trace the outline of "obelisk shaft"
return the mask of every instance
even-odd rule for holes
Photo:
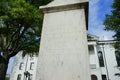
[[[37,73],[37,79],[35,80],[90,80],[89,69],[88,47],[87,44],[86,23],[85,12],[85,8],[87,3],[70,3],[70,5],[57,6],[53,7],[53,3],[52,2],[52,7],[41,7],[44,9],[41,9],[45,12],[44,17],[42,33],[40,48],[39,55]],[[60,0],[56,0],[54,1],[58,1]],[[66,0],[64,1],[68,1],[70,0]]]

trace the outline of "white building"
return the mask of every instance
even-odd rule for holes
[[[91,79],[94,80],[120,80],[120,77],[116,76],[115,75],[115,74],[120,73],[120,71],[117,66],[120,66],[120,54],[117,53],[119,52],[115,50],[114,45],[115,41],[110,40],[106,40],[100,41],[98,40],[99,38],[95,36],[89,35],[88,36],[88,41],[89,51],[90,61],[91,75]],[[21,53],[17,55],[14,62],[14,66],[10,77],[10,80],[37,80],[35,79],[36,73],[37,57],[35,56],[30,56],[32,57],[28,56],[28,55],[23,58],[22,57],[22,52],[19,52]],[[28,70],[27,78],[26,75],[27,74],[25,74]],[[52,72],[51,73],[52,75]]]
[[[21,52],[23,51],[19,52],[16,56],[14,60],[14,63],[11,75],[10,76],[10,80],[35,80],[36,71],[37,63],[37,57],[34,55],[30,55],[32,56],[28,55],[24,56],[26,57],[22,57],[22,53],[24,52]]]
[[[98,41],[98,37],[94,36],[91,36],[91,39],[88,39],[89,52],[90,56],[90,60],[91,76],[92,80],[120,80],[120,77],[114,75],[117,73],[120,73],[120,71],[117,66],[120,66],[120,59],[119,61],[120,57],[120,54],[116,53],[117,52],[114,47],[114,45],[115,41],[112,40],[108,40]]]

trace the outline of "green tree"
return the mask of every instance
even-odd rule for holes
[[[40,12],[39,10],[39,6],[44,5],[50,2],[52,0],[1,0],[0,3],[0,80],[5,80],[5,77],[8,66],[9,59],[14,56],[20,51],[23,50],[24,52],[24,54],[30,53],[37,52],[39,48],[39,44],[40,36],[42,25],[43,16]]]
[[[114,0],[113,4],[110,6],[112,7],[111,14],[106,14],[106,17],[104,21],[105,29],[106,30],[110,30],[115,32],[115,35],[113,36],[115,40],[120,41],[120,0]],[[118,43],[115,45],[115,49],[116,47],[119,51],[120,49],[120,42],[116,42]]]

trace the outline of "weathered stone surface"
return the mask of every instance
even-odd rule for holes
[[[46,13],[44,14],[44,18],[42,34],[40,48],[38,63],[37,74],[37,79],[35,80],[90,80],[89,69],[88,49],[87,45],[86,26],[85,16],[85,12],[84,8],[75,8],[75,9],[59,11],[55,12]],[[65,2],[78,1],[80,0],[65,0]],[[54,0],[59,2],[61,0]]]

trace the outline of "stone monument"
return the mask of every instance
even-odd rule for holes
[[[87,26],[87,21],[88,15],[87,17],[88,11],[88,0],[54,0],[54,1],[45,6],[41,6],[40,8],[43,13],[44,13],[44,17],[42,33],[41,41],[40,46],[39,56],[37,70],[36,80],[90,80],[89,67],[88,49],[87,42],[87,36],[86,32]]]

